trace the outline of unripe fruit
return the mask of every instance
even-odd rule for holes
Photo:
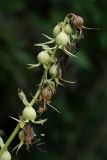
[[[8,151],[4,151],[2,155],[0,156],[0,160],[11,160],[11,155]]]
[[[49,73],[52,78],[56,78],[58,75],[58,66],[55,64],[53,64],[50,68]]]
[[[54,27],[53,31],[53,35],[56,37],[61,31],[61,26],[62,25],[58,24]]]
[[[47,51],[42,51],[38,54],[37,58],[39,63],[45,65],[49,64],[49,63],[51,59],[51,58]]]
[[[65,33],[69,35],[71,35],[73,33],[73,29],[72,29],[70,24],[66,24],[64,28]]]
[[[63,31],[59,33],[56,38],[56,43],[58,46],[62,46],[63,47],[67,45],[70,41],[70,39],[68,35],[64,32]]]
[[[35,120],[37,115],[36,116],[36,112],[34,108],[32,107],[28,107],[30,106],[26,107],[25,107],[22,113],[23,117],[25,120],[29,120],[34,121]]]

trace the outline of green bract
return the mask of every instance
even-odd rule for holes
[[[49,73],[52,78],[56,78],[58,74],[58,66],[55,64],[53,64],[50,68]]]
[[[0,160],[11,160],[11,155],[6,149],[6,152],[5,150],[1,156],[0,155]]]
[[[61,31],[61,26],[62,25],[58,24],[54,27],[53,31],[53,35],[56,37]]]
[[[39,63],[45,65],[49,64],[49,63],[51,59],[51,58],[47,51],[42,51],[38,54],[37,58]]]
[[[34,121],[35,120],[37,115],[36,116],[36,112],[34,108],[32,107],[28,107],[30,106],[26,107],[25,107],[23,111],[22,115],[25,120],[29,120]]]
[[[63,47],[67,45],[70,41],[70,39],[68,35],[64,32],[63,31],[59,33],[56,37],[56,44],[59,46]]]
[[[73,29],[72,29],[70,24],[66,24],[64,28],[65,33],[69,35],[71,35],[73,33]]]

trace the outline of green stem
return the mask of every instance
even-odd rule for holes
[[[13,140],[16,135],[20,129],[20,122],[19,122],[14,130],[4,145],[1,149],[0,152],[0,157],[4,151],[7,150],[8,147]],[[41,86],[43,83],[47,75],[47,71],[45,70],[43,75],[41,81],[40,85],[36,93],[32,99],[30,103],[30,106],[34,106],[33,105],[37,99],[40,94],[41,90]]]
[[[40,95],[41,87],[40,85],[38,89],[38,90],[32,99],[29,106],[31,106],[32,107],[36,101],[39,95]]]
[[[37,100],[37,99],[40,94],[42,85],[44,81],[47,77],[47,70],[44,70],[44,73],[41,80],[40,85],[36,93],[32,99],[30,103],[31,108]]]
[[[4,151],[7,150],[8,147],[13,140],[16,135],[18,132],[20,128],[20,123],[18,123],[16,127],[8,139],[4,145],[1,149],[0,152],[0,157]]]
[[[64,27],[67,21],[68,17],[67,16],[64,18],[63,25]]]

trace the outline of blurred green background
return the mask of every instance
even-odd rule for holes
[[[48,118],[48,122],[42,127],[35,127],[35,132],[41,133],[45,133],[45,139],[44,137],[45,144],[40,147],[48,152],[40,152],[35,143],[28,153],[23,147],[16,156],[15,152],[12,153],[14,160],[88,160],[105,160],[107,156],[107,52],[106,54],[107,47],[106,43],[107,27],[106,15],[107,9],[107,1],[87,0],[86,1],[80,0],[42,0],[38,1],[34,0],[0,0],[0,93],[0,129],[4,130],[5,133],[4,137],[5,141],[16,125],[16,122],[10,119],[9,115],[16,117],[22,112],[23,106],[17,95],[17,88],[22,88],[30,101],[31,97],[31,94],[34,94],[36,90],[42,74],[42,70],[40,69],[30,70],[26,69],[26,63],[35,63],[37,54],[42,49],[34,47],[34,43],[44,42],[46,40],[41,33],[44,33],[52,37],[52,31],[57,22],[59,22],[63,20],[66,14],[72,12],[83,17],[85,22],[85,26],[92,27],[99,27],[101,31],[89,30],[84,30],[84,38],[81,42],[80,49],[78,53],[79,61],[70,61],[69,65],[64,75],[64,79],[75,80],[78,82],[74,85],[66,84],[66,87],[59,87],[55,96],[54,96],[52,104],[59,109],[63,113],[58,114],[51,109],[49,109],[47,115],[44,116]],[[10,151],[18,142],[17,137],[10,147]]]

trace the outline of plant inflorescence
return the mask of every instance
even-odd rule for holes
[[[53,36],[52,38],[44,34],[43,34],[47,39],[48,40],[44,43],[35,44],[35,46],[38,46],[42,48],[42,51],[37,55],[37,59],[38,63],[36,64],[28,64],[28,69],[36,68],[40,66],[44,67],[43,68],[43,74],[40,83],[36,92],[31,101],[29,103],[24,92],[20,89],[18,89],[18,95],[24,106],[22,113],[19,117],[19,119],[12,117],[10,117],[18,122],[18,123],[16,127],[10,136],[8,140],[4,143],[3,139],[1,137],[4,131],[0,131],[0,160],[11,160],[11,155],[9,151],[8,152],[8,148],[10,144],[16,135],[17,133],[19,138],[19,144],[12,150],[17,149],[17,153],[22,146],[23,145],[25,145],[28,150],[30,146],[31,146],[34,140],[35,136],[34,129],[33,131],[32,123],[37,124],[42,124],[42,125],[48,120],[46,119],[42,119],[41,117],[44,112],[46,112],[49,107],[50,107],[59,113],[61,112],[56,108],[57,107],[52,106],[51,101],[52,97],[56,92],[56,90],[59,85],[63,85],[64,82],[69,83],[74,83],[76,82],[68,81],[63,79],[62,62],[65,57],[77,58],[76,54],[77,50],[78,52],[80,39],[83,38],[83,29],[87,28],[83,26],[83,18],[79,16],[72,13],[66,15],[66,16],[62,22],[57,23],[53,30]]]

